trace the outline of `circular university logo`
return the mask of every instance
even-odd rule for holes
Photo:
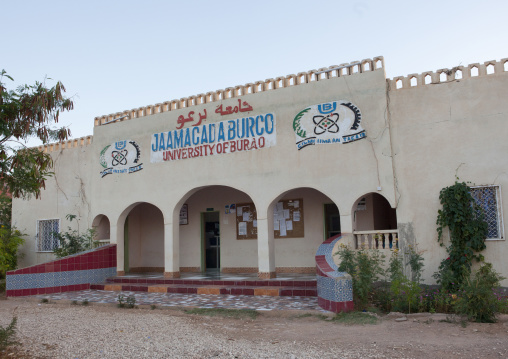
[[[101,178],[112,173],[131,173],[136,172],[142,169],[142,163],[139,163],[140,155],[140,150],[138,145],[135,141],[125,140],[116,142],[103,148],[100,154],[100,163],[103,168],[105,168],[101,173]]]
[[[366,137],[366,133],[361,126],[361,112],[355,105],[347,101],[335,101],[310,106],[299,112],[295,117],[293,123],[293,127],[296,137],[296,143],[298,150],[310,145],[340,143],[349,143]]]

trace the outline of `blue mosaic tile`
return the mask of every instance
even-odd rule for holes
[[[333,301],[337,302],[352,301],[352,281],[346,278],[340,279],[333,278],[327,277],[322,277],[317,279],[317,286],[318,296],[324,299]]]
[[[21,286],[22,283],[19,278],[19,275],[9,275],[7,276],[6,277],[6,289],[9,290],[23,289]]]

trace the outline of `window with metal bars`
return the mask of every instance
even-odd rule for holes
[[[56,235],[54,234],[59,232],[59,219],[51,219],[47,220],[37,220],[37,251],[42,252],[51,252],[60,245]]]
[[[493,185],[489,186],[480,186],[470,187],[470,192],[476,203],[480,207],[483,212],[486,223],[487,221],[488,229],[487,240],[499,240],[504,239],[504,232],[500,188],[498,185]]]

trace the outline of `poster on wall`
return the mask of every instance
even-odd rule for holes
[[[237,240],[252,239],[257,239],[257,214],[256,209],[254,203],[241,203],[233,205],[236,210],[237,236]]]
[[[118,141],[105,147],[101,150],[99,159],[100,163],[104,170],[100,172],[102,178],[109,174],[115,174],[119,173],[124,174],[129,174],[143,170],[143,164],[139,163],[140,159],[140,150],[139,146],[135,141],[127,140],[122,141]]]
[[[299,238],[304,237],[303,205],[303,199],[291,199],[289,200],[281,200],[275,205],[273,210],[274,228],[274,238]]]
[[[182,225],[187,225],[188,223],[188,204],[183,204],[180,211],[179,220],[179,224]]]
[[[366,138],[366,134],[361,125],[362,116],[359,108],[349,101],[334,101],[310,106],[297,113],[293,121],[293,127],[296,137],[296,144],[298,151],[310,145],[341,144],[349,143]]]

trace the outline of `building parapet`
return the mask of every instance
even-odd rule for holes
[[[39,146],[38,147],[39,150],[45,153],[61,150],[59,149],[66,149],[79,147],[88,145],[92,143],[93,136],[89,135],[91,136],[86,136],[75,139],[71,139],[66,141],[59,142],[47,144]]]
[[[464,66],[459,66],[448,69],[446,68],[435,71],[427,71],[420,74],[410,74],[406,76],[399,76],[387,80],[392,90],[407,89],[415,87],[419,87],[427,85],[445,83],[470,78],[497,75],[508,72],[508,58],[504,58],[499,61],[487,61],[482,64],[478,63],[475,63]]]
[[[215,102],[223,100],[261,92],[280,89],[338,77],[342,77],[360,73],[379,70],[384,68],[384,59],[381,55],[372,59],[365,59],[361,61],[355,61],[339,65],[335,65],[305,72],[272,78],[218,90],[164,102],[103,116],[95,117],[94,122],[94,126],[99,126],[114,122],[147,116],[164,112],[168,112],[202,104]]]

